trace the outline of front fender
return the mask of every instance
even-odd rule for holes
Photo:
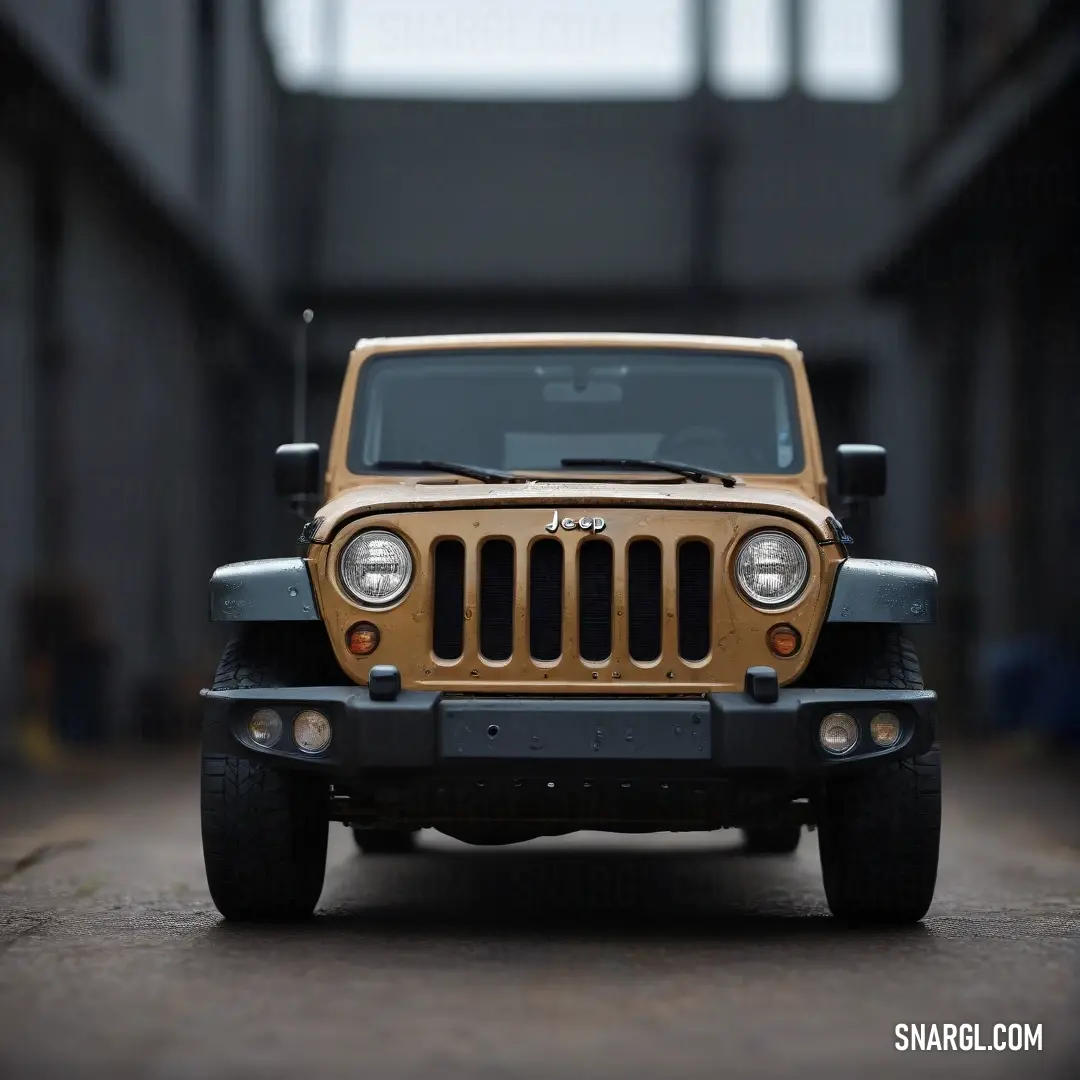
[[[215,569],[210,581],[209,616],[211,622],[274,622],[319,621],[320,617],[314,597],[306,561],[300,558],[277,558],[228,564]]]
[[[934,624],[937,617],[938,580],[935,570],[923,565],[888,560],[847,558],[837,573],[827,619],[828,623],[853,623]]]

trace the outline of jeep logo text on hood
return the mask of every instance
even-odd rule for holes
[[[603,531],[607,525],[602,517],[582,517],[578,519],[567,517],[560,520],[558,511],[556,510],[550,523],[545,526],[544,530],[550,533],[556,533],[560,527],[565,530],[581,529],[583,531],[590,531],[595,534]]]

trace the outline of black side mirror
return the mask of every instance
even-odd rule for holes
[[[321,489],[320,464],[320,449],[317,443],[290,443],[279,446],[276,450],[274,476],[276,493],[280,496],[296,499],[317,498]]]
[[[837,479],[837,493],[843,499],[873,498],[883,495],[886,489],[886,450],[879,445],[863,444],[841,444],[836,451]]]

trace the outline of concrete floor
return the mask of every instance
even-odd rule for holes
[[[746,858],[732,834],[614,838],[590,834],[499,849],[475,849],[425,832],[421,855],[362,858],[344,827],[332,825],[330,865],[318,918],[298,928],[225,925],[210,904],[201,866],[195,757],[129,765],[106,776],[0,794],[0,1075],[7,1080],[46,1077],[439,1077],[718,1077],[1067,1076],[1080,1057],[1076,1023],[1080,969],[1080,824],[1069,776],[988,761],[947,761],[946,822],[937,899],[924,925],[904,931],[857,932],[840,928],[826,914],[813,833],[794,857]],[[984,1042],[997,1022],[1042,1024],[1044,1050],[1019,1053],[897,1052],[893,1027],[900,1023],[981,1023]]]

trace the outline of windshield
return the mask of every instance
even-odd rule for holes
[[[400,353],[372,357],[361,369],[347,458],[351,473],[376,473],[375,462],[391,460],[438,459],[497,469],[527,471],[560,471],[562,458],[648,458],[682,462],[728,472],[774,474],[800,472],[802,459],[791,370],[781,358],[755,354],[668,349],[568,348],[551,347]]]

